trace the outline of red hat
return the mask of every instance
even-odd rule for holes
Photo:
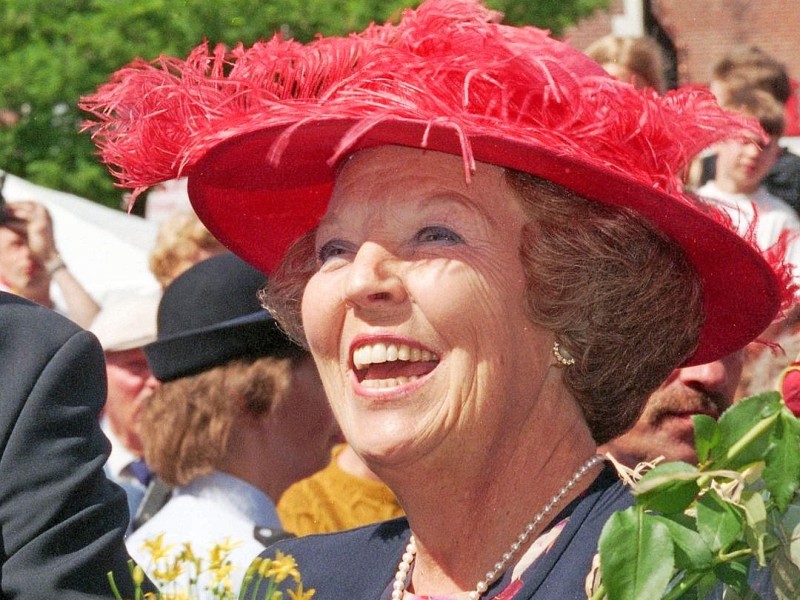
[[[706,316],[698,348],[688,364],[708,362],[734,351],[761,333],[792,294],[789,271],[776,259],[772,266],[713,209],[701,207],[683,191],[677,174],[700,151],[718,140],[760,130],[749,119],[723,111],[708,91],[697,89],[673,91],[662,97],[614,80],[587,56],[536,28],[500,25],[495,14],[472,0],[428,0],[415,11],[407,10],[397,25],[370,26],[362,33],[342,38],[320,38],[306,45],[279,38],[235,50],[196,48],[185,61],[163,57],[151,64],[140,60],[123,69],[81,104],[95,119],[88,123],[103,158],[123,186],[140,190],[165,180],[187,175],[191,203],[210,231],[232,250],[267,273],[278,264],[290,243],[316,225],[326,209],[339,160],[359,149],[390,144],[434,150],[462,156],[467,179],[480,161],[519,170],[553,181],[591,200],[633,209],[683,247],[702,279]]]

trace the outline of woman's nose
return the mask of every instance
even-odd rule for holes
[[[406,293],[400,273],[400,261],[390,252],[379,244],[372,242],[365,242],[359,249],[350,266],[345,286],[345,299],[348,304],[365,308],[372,307],[386,306],[401,302],[406,298]]]

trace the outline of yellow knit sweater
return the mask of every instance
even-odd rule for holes
[[[344,444],[334,447],[330,462],[324,469],[290,486],[280,498],[277,508],[283,527],[298,536],[338,531],[397,517],[404,514],[392,492],[383,482],[358,477],[346,472],[339,467],[337,457],[344,448]]]

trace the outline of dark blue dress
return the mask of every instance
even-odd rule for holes
[[[297,562],[305,589],[316,588],[315,600],[386,600],[390,598],[393,578],[410,535],[407,521],[403,518],[343,532],[285,540],[267,549],[261,556],[274,557],[277,550],[293,555]],[[607,466],[582,496],[575,500],[552,521],[557,523],[569,516],[568,522],[549,551],[534,562],[522,575],[523,587],[513,595],[513,600],[586,600],[584,585],[597,549],[598,539],[603,526],[613,512],[627,508],[632,502],[630,491],[621,484],[613,468]],[[508,573],[483,598],[490,598],[507,584]],[[464,530],[469,532],[469,523],[464,523]],[[532,506],[532,515],[539,509]]]

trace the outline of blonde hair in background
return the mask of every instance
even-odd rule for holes
[[[166,288],[172,280],[196,263],[212,256],[226,251],[225,247],[213,236],[192,211],[180,211],[173,214],[166,220],[160,226],[155,244],[150,256],[150,268],[162,288]]]
[[[638,88],[648,87],[654,89],[660,94],[666,92],[666,83],[664,74],[665,58],[662,49],[654,39],[647,37],[623,37],[611,35],[607,35],[593,42],[585,51],[587,55],[598,63],[612,75],[619,79],[628,81]]]
[[[169,485],[186,485],[198,477],[209,474],[220,465],[231,442],[232,426],[239,416],[246,414],[259,419],[274,410],[286,396],[290,383],[293,358],[262,357],[257,359],[236,360],[197,374],[162,383],[142,410],[140,432],[148,465]]]

